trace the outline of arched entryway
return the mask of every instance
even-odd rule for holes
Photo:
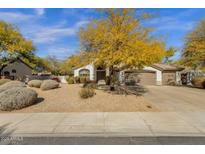
[[[90,78],[90,70],[86,69],[81,69],[79,72],[79,76],[87,77]]]

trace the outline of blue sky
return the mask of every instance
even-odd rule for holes
[[[101,14],[94,9],[0,9],[0,19],[11,23],[17,26],[25,37],[31,39],[34,43],[37,48],[36,54],[39,56],[44,57],[48,55],[55,56],[60,59],[64,59],[78,51],[79,47],[79,41],[77,35],[79,28],[86,25],[90,20],[100,18]],[[155,17],[150,20],[145,21],[141,24],[155,28],[153,35],[162,38],[165,42],[167,47],[173,46],[177,47],[178,51],[182,50],[185,35],[194,28],[197,23],[202,19],[205,19],[205,9],[141,9],[141,10],[152,13]],[[173,59],[179,58],[180,52],[177,52]]]

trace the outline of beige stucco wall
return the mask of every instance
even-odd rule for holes
[[[32,75],[32,69],[20,61],[16,61],[16,62],[9,64],[3,69],[2,74],[3,76],[4,72],[8,71],[9,73],[10,71],[10,76],[14,76],[16,78],[14,79],[23,80],[25,77],[25,75]],[[13,68],[14,69],[16,70],[16,73],[12,73]]]
[[[163,85],[169,85],[169,82],[176,82],[176,72],[174,71],[164,71],[162,74],[162,81]]]

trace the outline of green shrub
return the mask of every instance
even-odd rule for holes
[[[196,77],[192,78],[191,84],[192,83],[194,87],[201,88],[205,88],[205,77]]]
[[[68,84],[74,84],[74,77],[67,77],[66,79]]]
[[[91,97],[93,97],[95,94],[94,90],[90,88],[82,88],[79,92],[80,97],[84,99]]]
[[[86,77],[82,76],[81,78],[80,76],[80,83],[85,83],[90,81],[88,77]]]
[[[110,82],[112,82],[109,84],[116,85],[120,85],[119,78],[115,75],[113,75]]]
[[[87,82],[83,84],[83,88],[89,88],[96,89],[97,88],[97,84],[94,82],[90,82],[92,81],[88,82]]]
[[[74,83],[80,83],[80,78],[78,77],[74,77]]]
[[[12,81],[9,79],[0,79],[0,85],[4,85],[2,84]]]

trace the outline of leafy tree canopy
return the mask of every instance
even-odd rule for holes
[[[0,64],[7,64],[10,59],[21,58],[25,58],[29,59],[30,57],[34,55],[35,48],[31,40],[24,38],[18,29],[12,25],[3,21],[0,21]]]
[[[183,65],[191,67],[195,69],[200,68],[200,69],[204,69],[205,67],[205,20],[203,20],[199,22],[199,23],[192,32],[188,33],[185,39],[185,45],[183,50],[183,54],[182,57],[181,62]]]
[[[165,53],[165,63],[170,63],[171,61],[169,58],[173,57],[176,51],[178,51],[173,47],[171,47],[167,49]]]
[[[8,64],[10,60],[14,60],[15,59],[20,58],[24,61],[30,61],[34,56],[34,54],[35,48],[31,40],[24,38],[18,29],[12,25],[3,21],[0,21],[0,74],[1,76],[1,72],[6,65],[7,64]]]
[[[149,34],[152,30],[151,28],[143,27],[140,23],[149,16],[143,14],[141,15],[135,13],[137,12],[133,9],[103,9],[102,11],[105,15],[105,17],[98,20],[94,20],[89,23],[87,27],[81,29],[79,33],[81,44],[82,50],[90,54],[91,61],[94,61],[94,64],[108,67],[112,67],[115,65],[121,65],[128,67],[137,67],[141,68],[145,65],[151,65],[149,64],[160,62],[165,55],[164,43],[156,39],[151,38]]]

